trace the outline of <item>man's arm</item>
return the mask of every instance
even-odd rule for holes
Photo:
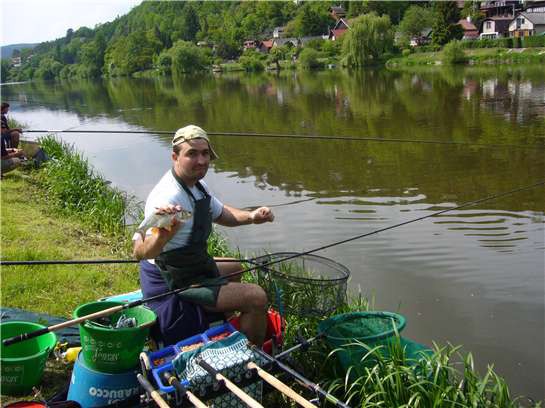
[[[20,158],[24,157],[24,153],[23,150],[19,149],[11,148],[7,148],[6,150],[7,152],[8,153],[3,156],[2,155],[2,159],[19,158]]]
[[[217,223],[224,226],[235,226],[251,224],[259,224],[267,222],[272,222],[274,219],[274,215],[268,207],[261,207],[253,211],[249,211],[238,209],[224,204],[222,214],[214,221]]]

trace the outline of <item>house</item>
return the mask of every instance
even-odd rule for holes
[[[19,56],[15,57],[12,57],[11,60],[11,66],[16,67],[20,67],[21,65],[21,57]]]
[[[463,31],[463,35],[462,39],[465,40],[473,40],[478,38],[479,36],[479,31],[475,25],[471,22],[471,18],[467,16],[467,19],[462,19],[458,21],[458,24],[462,27]]]
[[[285,28],[286,27],[282,26],[280,27],[275,27],[273,31],[273,38],[282,38]]]
[[[336,20],[337,21],[341,19],[346,17],[346,12],[342,6],[340,5],[338,6],[333,6],[329,8],[329,12],[332,18]]]
[[[266,41],[262,41],[259,46],[259,51],[262,53],[269,53],[269,52],[273,46],[273,40],[264,40]]]
[[[353,19],[348,19],[340,18],[330,30],[329,33],[329,39],[333,41],[334,41],[342,36],[350,27],[350,25],[353,21]]]
[[[492,0],[490,1],[485,1],[481,2],[480,11],[484,13],[486,17],[509,17],[513,18],[517,12],[522,11],[523,5],[523,1],[519,0]]]
[[[298,39],[294,37],[291,37],[287,38],[276,38],[272,40],[273,42],[273,47],[278,47],[286,45],[286,46],[293,47],[298,47],[299,45],[299,39]]]
[[[522,37],[539,35],[545,32],[545,13],[541,13],[531,12],[533,13],[522,12],[517,15],[509,24],[509,32],[510,36],[515,37]]]
[[[513,18],[494,17],[490,17],[492,18],[487,18],[482,21],[481,26],[479,38],[482,39],[493,39],[505,37],[509,37],[509,25]]]
[[[432,29],[430,28],[426,28],[421,31],[419,35],[417,36],[412,37],[409,44],[411,47],[415,47],[429,44],[431,41],[431,35]]]
[[[248,40],[243,43],[243,50],[252,49],[257,49],[259,46],[259,42],[256,40]]]
[[[541,13],[545,12],[545,1],[530,1],[532,2],[527,2],[524,12],[531,13]]]

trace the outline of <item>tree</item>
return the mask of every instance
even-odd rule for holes
[[[454,40],[446,44],[442,52],[442,59],[443,63],[448,65],[464,63],[467,59],[462,45],[459,40]]]
[[[460,13],[455,1],[438,1],[434,3],[434,9],[436,13],[435,21],[432,27],[432,42],[433,44],[442,46],[455,39],[461,39],[463,35],[463,28],[457,23],[460,19]]]
[[[350,30],[344,35],[342,51],[342,57],[343,65],[353,67],[360,67],[370,64],[377,63],[384,54],[391,51],[393,47],[393,33],[389,16],[385,15],[379,17],[375,13],[371,13],[358,17],[353,23]]]
[[[434,19],[434,13],[430,8],[413,5],[407,9],[399,25],[399,31],[405,36],[409,38],[419,36],[424,29],[432,26]]]
[[[197,14],[195,10],[191,4],[191,2],[187,2],[183,10],[183,25],[181,31],[181,39],[188,41],[194,41],[197,33],[200,29],[199,19]]]
[[[276,70],[280,70],[280,61],[286,58],[284,51],[281,47],[276,46],[271,49],[267,57],[267,62],[270,64],[275,64]]]
[[[293,21],[291,21],[287,28],[288,34],[299,37],[308,36],[320,35],[327,32],[330,19],[321,2],[315,3],[306,3],[299,9],[298,13]]]
[[[193,44],[193,43],[180,40],[175,43],[169,51],[169,53],[172,59],[172,71],[177,74],[201,71],[209,68],[211,64],[211,56],[207,49],[200,48]]]
[[[301,68],[308,70],[320,68],[324,65],[319,61],[320,54],[317,50],[310,48],[304,48],[299,55],[298,60]]]
[[[6,59],[1,59],[1,67],[0,80],[2,83],[6,83],[10,80],[9,76],[10,64],[8,60]]]

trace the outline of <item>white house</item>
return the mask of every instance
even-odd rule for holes
[[[494,39],[509,36],[509,25],[513,18],[491,17],[483,20],[481,26],[480,39]]]
[[[532,13],[522,12],[517,15],[509,24],[509,30],[510,36],[515,37],[535,36],[545,32],[545,13]]]

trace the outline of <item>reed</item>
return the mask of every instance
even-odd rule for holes
[[[47,136],[40,139],[41,145],[51,159],[47,162],[42,171],[36,173],[36,179],[41,185],[51,202],[59,212],[68,215],[76,216],[98,232],[116,236],[126,235],[126,220],[136,218],[141,212],[141,207],[135,198],[111,186],[110,182],[106,180],[93,169],[86,158],[75,150],[73,146],[52,136]]]

